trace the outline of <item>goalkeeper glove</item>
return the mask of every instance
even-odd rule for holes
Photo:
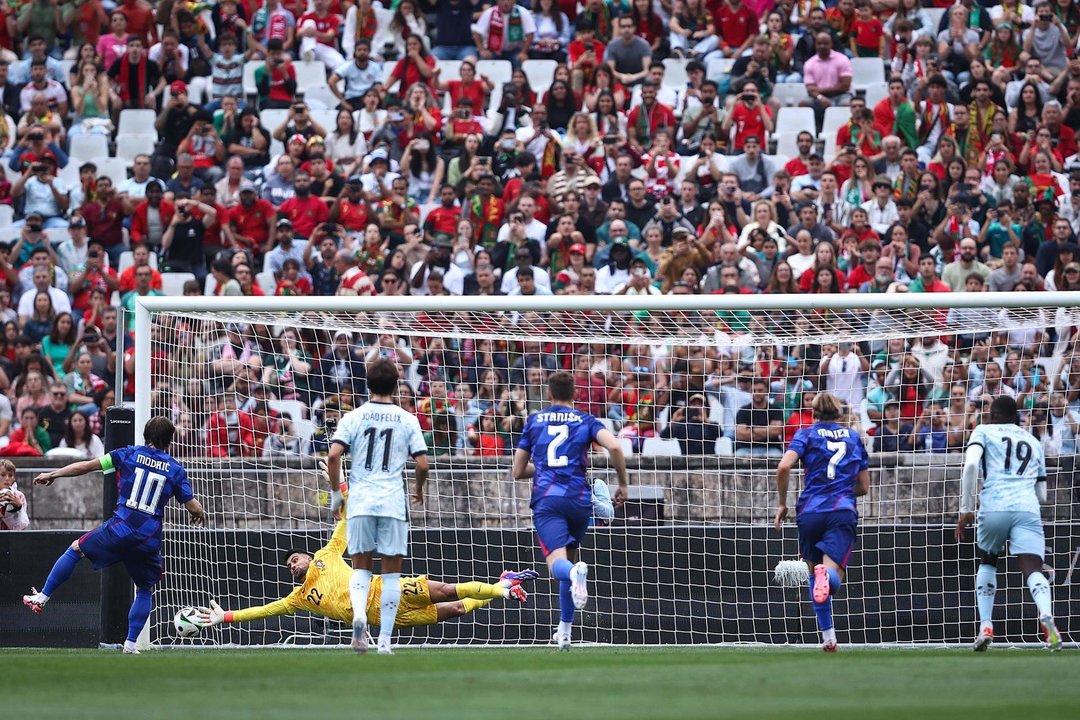
[[[230,615],[214,600],[210,600],[210,608],[204,607],[198,607],[199,615],[197,619],[200,627],[212,627],[227,622],[227,615]]]

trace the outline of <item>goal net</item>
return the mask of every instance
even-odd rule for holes
[[[149,298],[136,308],[136,426],[157,413],[171,417],[178,429],[174,446],[211,518],[206,530],[185,527],[181,510],[170,507],[164,536],[165,571],[150,624],[153,643],[178,644],[170,619],[180,607],[217,601],[231,611],[271,603],[297,588],[284,563],[289,549],[320,550],[333,529],[317,466],[337,418],[366,400],[365,364],[375,358],[391,358],[402,372],[396,401],[419,416],[433,461],[426,504],[412,509],[410,549],[404,572],[442,582],[495,581],[503,570],[540,570],[525,606],[498,600],[459,618],[454,603],[437,609],[442,622],[397,631],[396,642],[408,644],[548,644],[558,619],[557,584],[550,580],[532,530],[529,482],[510,477],[511,458],[526,416],[545,406],[545,379],[557,369],[574,373],[578,407],[595,415],[616,434],[629,456],[630,500],[613,521],[592,526],[581,555],[592,565],[590,605],[578,615],[575,640],[612,644],[817,643],[816,623],[804,587],[781,587],[772,576],[778,562],[798,559],[795,525],[775,531],[775,464],[793,433],[812,422],[809,409],[814,393],[828,390],[844,401],[846,423],[863,433],[870,458],[870,493],[859,501],[860,535],[834,608],[840,643],[967,643],[976,632],[974,535],[954,541],[963,446],[996,395],[1013,394],[1048,456],[1049,504],[1045,507],[1046,561],[1058,624],[1066,632],[1080,611],[1080,541],[1073,477],[1080,404],[1080,357],[1074,343],[1078,301],[1067,294],[956,294],[946,295],[562,297],[532,298]],[[183,642],[249,645],[342,643],[347,629],[340,622],[304,612],[215,628]],[[1000,563],[994,639],[1014,643],[1038,641],[1036,614],[1014,560]],[[615,484],[605,453],[590,458],[591,474]],[[802,477],[795,472],[788,504],[793,508]]]

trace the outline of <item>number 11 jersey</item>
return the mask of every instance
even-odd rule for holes
[[[534,507],[539,500],[546,497],[566,497],[585,505],[591,504],[591,487],[587,477],[587,459],[589,448],[604,425],[592,415],[569,407],[554,405],[531,415],[527,421],[517,447],[531,453],[534,466],[533,486],[530,507]]]
[[[980,512],[1021,512],[1040,513],[1040,505],[1034,488],[1037,481],[1046,476],[1045,459],[1041,443],[1027,431],[1014,424],[984,424],[976,427],[970,436],[969,445],[980,445],[983,449],[982,469],[984,477],[979,506]]]
[[[404,470],[408,458],[427,454],[422,428],[414,415],[392,403],[368,402],[345,415],[339,423],[332,441],[345,447],[350,452],[349,493],[346,509],[346,517],[373,516],[407,520],[407,501],[404,480]]]

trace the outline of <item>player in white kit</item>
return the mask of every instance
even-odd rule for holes
[[[972,649],[976,651],[987,651],[993,639],[992,613],[997,586],[996,565],[1008,542],[1009,551],[1017,558],[1038,611],[1048,647],[1053,651],[1061,650],[1062,641],[1052,615],[1051,591],[1048,580],[1041,571],[1045,544],[1039,505],[1046,503],[1046,467],[1041,442],[1020,426],[1016,401],[1011,397],[999,396],[991,403],[990,424],[978,425],[972,433],[967,446],[961,484],[960,514],[956,529],[956,540],[962,542],[965,528],[974,521],[975,495],[980,469],[985,479],[980,495],[976,542],[981,557],[976,577],[976,594],[981,627]]]
[[[392,654],[390,642],[401,594],[399,582],[403,558],[407,553],[409,525],[404,470],[409,456],[416,460],[413,502],[423,505],[423,492],[428,473],[427,451],[421,427],[415,416],[393,402],[399,376],[396,366],[388,360],[377,360],[369,365],[367,373],[369,401],[342,418],[333,437],[327,461],[332,493],[331,508],[336,518],[344,502],[340,489],[340,472],[343,454],[349,451],[351,459],[346,510],[347,546],[353,569],[349,587],[353,610],[353,649],[363,654],[367,651],[366,604],[372,581],[375,551],[381,555],[382,584],[378,654]]]

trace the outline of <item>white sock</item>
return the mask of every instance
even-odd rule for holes
[[[400,579],[400,573],[388,573],[382,575],[382,589],[380,603],[380,624],[379,643],[389,643],[397,613],[401,596]]]
[[[350,580],[349,589],[350,598],[353,609],[353,623],[366,623],[367,613],[367,602],[372,579],[372,574],[371,570],[354,569]]]
[[[560,621],[558,627],[558,632],[560,636],[569,638],[572,637],[572,622],[568,622]]]
[[[836,642],[835,628],[830,628],[830,629],[822,631],[822,637],[823,643],[832,642]]]
[[[979,617],[983,627],[991,625],[995,597],[997,588],[996,579],[996,567],[988,564],[980,564],[976,576],[976,594]]]
[[[1051,593],[1049,583],[1046,577],[1040,572],[1032,572],[1027,579],[1027,585],[1034,601],[1037,607],[1040,618],[1048,616],[1052,616],[1052,610]]]

